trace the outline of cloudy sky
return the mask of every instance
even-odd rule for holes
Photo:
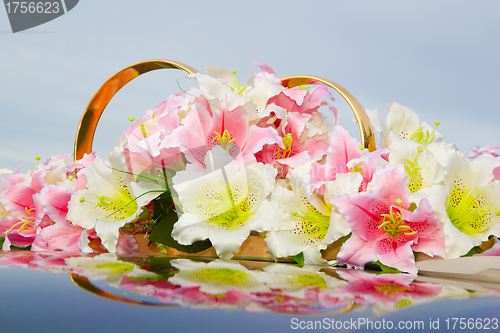
[[[372,0],[328,1],[237,1],[81,0],[76,7],[61,17],[32,29],[13,34],[5,10],[0,10],[0,167],[15,169],[22,164],[24,170],[33,169],[36,154],[44,160],[54,155],[72,152],[75,133],[82,113],[93,94],[115,72],[135,62],[150,59],[169,59],[183,62],[203,72],[205,65],[236,70],[240,80],[245,81],[256,68],[250,62],[257,61],[272,66],[280,77],[299,74],[323,76],[343,85],[368,109],[380,109],[385,116],[390,100],[412,108],[426,122],[441,121],[440,131],[448,142],[455,143],[465,154],[475,145],[500,144],[497,128],[499,124],[500,76],[500,1],[438,1],[376,1]],[[127,116],[132,115],[137,118],[171,94],[186,88],[190,84],[179,71],[164,70],[147,74],[133,81],[118,93],[106,109],[97,129],[94,146],[98,153],[104,155],[111,151],[128,125]],[[356,128],[351,124],[352,113],[338,97],[336,105],[343,114],[342,123],[359,138]]]

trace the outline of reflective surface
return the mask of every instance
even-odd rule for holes
[[[294,265],[251,261],[231,261],[154,257],[117,257],[111,254],[83,256],[65,253],[1,252],[0,257],[0,295],[2,300],[0,307],[2,331],[99,332],[115,331],[132,332],[146,328],[164,331],[195,332],[235,331],[246,332],[295,331],[300,328],[333,329],[340,331],[369,331],[387,325],[413,331],[452,331],[453,318],[473,318],[475,326],[479,317],[483,325],[489,320],[489,331],[497,331],[500,305],[500,284],[496,283],[395,274],[386,274],[319,266],[305,266],[301,268]]]

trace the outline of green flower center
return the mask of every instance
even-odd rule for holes
[[[208,219],[208,222],[215,224],[225,229],[232,230],[238,229],[244,225],[247,220],[248,220],[249,216],[241,216],[237,215],[235,209],[230,209],[214,217]]]
[[[310,205],[309,209],[304,213],[299,213],[296,211],[292,211],[291,214],[293,217],[298,218],[300,222],[292,232],[295,234],[305,236],[307,236],[306,245],[313,245],[322,241],[325,237],[327,233],[330,223],[330,216],[322,215],[317,209]]]
[[[452,191],[450,197],[450,202],[447,209],[448,215],[453,225],[463,233],[470,235],[482,232],[491,226],[490,217],[491,211],[491,207],[482,206],[481,202],[481,198],[477,198],[472,195],[466,195],[465,189],[457,188],[455,187]],[[500,211],[495,211],[495,215],[500,215]]]
[[[111,219],[107,222],[113,222],[125,219],[131,216],[136,212],[138,208],[137,204],[136,199],[132,197],[123,179],[118,179],[119,185],[118,191],[115,196],[111,197],[103,195],[103,196],[96,195],[97,202],[92,203],[85,200],[83,196],[79,198],[79,203],[89,203],[94,205],[94,209],[102,210],[111,213],[105,217]]]
[[[321,276],[317,274],[313,273],[302,273],[297,276],[296,276],[294,280],[288,282],[292,284],[297,283],[303,286],[304,287],[312,287],[327,288],[327,285],[325,279]]]
[[[111,270],[117,272],[121,274],[124,274],[133,270],[135,266],[126,263],[114,262],[98,262],[100,263],[96,263],[94,267],[97,269],[106,269]]]
[[[246,273],[236,269],[228,268],[206,268],[202,269],[199,269],[192,272],[192,276],[206,283],[218,283],[226,285],[235,286],[247,286],[251,284],[255,283],[255,279],[250,275]]]
[[[94,208],[95,209],[101,209],[111,213],[110,215],[115,220],[122,220],[127,218],[134,214],[137,210],[137,203],[135,199],[133,199],[128,190],[124,191],[120,191],[120,194],[114,197],[102,196],[96,196],[98,201]]]

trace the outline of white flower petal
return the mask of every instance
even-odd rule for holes
[[[180,244],[184,245],[188,245],[192,244],[197,241],[204,240],[209,238],[209,226],[205,223],[199,223],[203,221],[197,214],[184,213],[179,217],[178,221],[174,224],[171,236]]]
[[[220,258],[224,260],[228,260],[232,258],[232,256],[238,252],[242,243],[243,243],[250,234],[251,228],[251,223],[246,222],[241,228],[234,229],[229,232],[225,230],[218,228],[215,226],[211,227],[209,231],[210,237],[211,242],[217,253]]]
[[[480,244],[480,242],[462,232],[455,227],[448,218],[445,222],[443,227],[445,236],[445,247],[446,255],[445,259],[457,258],[468,253],[470,249]]]

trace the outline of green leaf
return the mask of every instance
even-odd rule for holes
[[[370,264],[372,264],[378,266],[382,272],[383,273],[402,273],[401,271],[395,268],[387,266],[383,264],[379,261],[377,261]]]
[[[166,212],[172,210],[173,212],[173,201],[170,192],[164,192],[155,199],[152,201],[153,209],[152,219],[157,220]]]
[[[413,212],[417,207],[417,206],[413,201],[408,208],[409,211]]]
[[[163,188],[163,189],[168,190],[167,181],[164,179],[155,175],[142,172],[138,175],[136,175],[134,181],[138,182],[139,181],[151,182],[155,183]]]
[[[476,254],[480,254],[484,252],[483,251],[480,247],[481,246],[476,246],[474,247],[466,254],[461,257],[468,257],[472,256]]]
[[[350,233],[344,237],[342,241],[342,245],[343,244],[351,237],[352,233]]]
[[[30,245],[26,247],[22,248],[12,245],[10,247],[11,250],[16,251],[31,251],[31,245]]]
[[[294,256],[293,257],[293,258],[299,267],[303,267],[304,265],[304,257],[303,252],[302,252]]]
[[[194,253],[202,251],[207,249],[212,246],[211,241],[207,239],[202,241],[197,241],[190,245],[182,245],[177,242],[171,235],[173,228],[173,226],[178,220],[176,212],[172,209],[171,210],[165,211],[161,214],[161,218],[157,220],[156,226],[152,233],[149,236],[149,240],[153,242],[167,246],[172,247],[180,251],[188,253]]]
[[[170,264],[171,258],[168,258],[160,256],[156,256],[154,257],[150,257],[146,258],[147,265],[148,267],[147,271],[153,272],[157,274],[162,278],[168,279],[170,277],[176,274],[178,270]]]
[[[24,248],[16,247],[18,246],[11,245],[10,248],[11,250],[16,251],[30,251],[31,249],[31,245],[28,246]],[[0,238],[0,252],[3,247],[4,241],[5,243],[5,238]]]
[[[149,216],[150,216],[148,209],[144,206],[143,208],[142,206],[142,211],[139,215],[136,220],[138,220],[146,218]]]

